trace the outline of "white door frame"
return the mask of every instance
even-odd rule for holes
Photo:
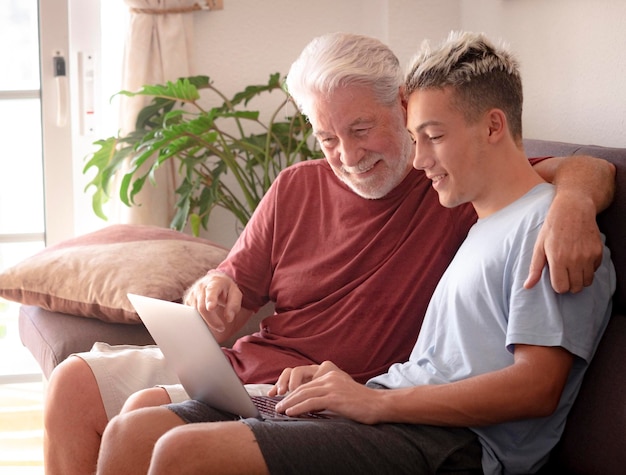
[[[100,114],[91,107],[91,115],[86,119],[85,110],[91,105],[99,103],[100,52],[100,0],[39,0],[40,38],[41,95],[43,130],[44,198],[46,245],[51,245],[95,227],[85,223],[85,216],[94,215],[83,212],[90,207],[88,196],[83,192],[87,179],[82,174],[83,157],[91,150],[91,145],[97,136]],[[59,76],[54,66],[55,57],[63,57],[65,64],[65,77]]]

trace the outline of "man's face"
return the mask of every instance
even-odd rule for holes
[[[339,89],[329,97],[315,98],[310,109],[309,118],[315,135],[327,160],[336,176],[360,196],[369,199],[378,199],[383,197],[401,183],[411,169],[412,144],[405,126],[405,112],[398,94],[398,101],[392,106],[384,106],[377,101],[370,88],[362,86],[352,86]]]
[[[434,189],[438,192],[440,202],[443,206],[452,207],[480,199],[481,193],[489,184],[483,182],[484,173],[480,172],[484,156],[484,146],[482,141],[486,132],[485,122],[479,120],[474,124],[469,124],[462,113],[452,106],[452,91],[449,87],[442,89],[434,89],[418,90],[410,95],[407,105],[407,128],[415,143],[415,156],[413,162],[415,168],[423,170],[432,181]]]

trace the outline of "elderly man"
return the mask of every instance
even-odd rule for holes
[[[406,129],[406,109],[401,95],[402,75],[396,56],[378,40],[354,35],[329,35],[313,40],[290,70],[287,87],[301,109],[309,118],[327,159],[299,164],[284,171],[276,180],[224,263],[193,286],[186,301],[197,307],[219,340],[231,335],[260,306],[270,299],[276,303],[276,313],[263,321],[259,333],[240,339],[226,354],[244,383],[274,383],[285,367],[314,364],[330,358],[361,383],[386,370],[391,363],[407,360],[434,288],[477,216],[470,205],[450,209],[442,208],[423,173],[411,167],[414,148]],[[536,166],[565,187],[563,200],[557,197],[538,241],[535,261],[529,267],[528,287],[538,281],[547,256],[556,290],[577,290],[590,283],[602,251],[594,214],[610,201],[613,179],[611,165],[589,158],[550,159]],[[93,468],[107,418],[101,393],[115,390],[116,385],[95,384],[102,380],[98,354],[73,358],[53,375],[46,417],[48,468],[65,473]],[[153,443],[166,428],[184,424],[170,409],[155,407],[132,411],[139,407],[180,401],[185,397],[169,387],[143,390],[126,404],[127,414],[112,424],[107,441],[114,441],[122,428],[126,435],[118,440],[132,440],[133,429],[151,442],[144,447],[105,445],[102,452],[103,468],[118,473],[147,470]],[[220,444],[253,439],[247,426],[238,422],[231,438],[224,438]],[[151,362],[148,369],[137,368],[139,375],[153,370],[159,363]],[[153,384],[169,383],[154,377]]]

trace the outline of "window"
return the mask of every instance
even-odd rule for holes
[[[36,0],[10,0],[0,13],[0,46],[5,67],[0,77],[0,128],[3,132],[3,155],[0,161],[0,268],[6,268],[43,248],[45,239],[44,216],[42,142],[39,60],[38,9]],[[17,304],[0,299],[0,375],[33,373],[39,370],[20,343],[17,326]]]
[[[120,89],[124,23],[127,11],[123,1],[79,0],[5,0],[0,16],[0,56],[3,61],[3,70],[0,76],[0,128],[3,132],[3,147],[0,162],[0,269],[4,269],[37,252],[46,245],[106,225],[91,212],[90,197],[83,192],[87,178],[82,175],[83,158],[92,151],[93,140],[114,134],[117,129],[117,111],[108,99]],[[17,321],[19,305],[0,299],[0,382],[26,380],[41,372],[33,358],[20,342]],[[82,116],[85,94],[89,94],[94,103],[95,116],[86,129]],[[65,76],[55,74],[55,56],[65,60]],[[107,71],[106,78],[99,71]]]

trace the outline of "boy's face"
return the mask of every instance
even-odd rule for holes
[[[363,86],[351,86],[337,89],[334,93],[326,97],[318,97],[314,100],[308,117],[325,156],[336,176],[345,183],[357,194],[368,199],[376,199],[384,197],[404,179],[411,169],[412,145],[405,129],[406,119],[405,110],[398,95],[397,103],[392,106],[386,106],[377,101],[371,89]]]
[[[452,105],[452,88],[418,90],[412,93],[408,99],[407,108],[407,128],[415,143],[414,167],[423,170],[432,181],[433,187],[438,193],[440,202],[443,206],[452,207],[468,202],[477,201],[489,185],[487,161],[485,155],[485,134],[489,133],[488,127],[482,119],[473,124],[468,123],[462,113]]]

